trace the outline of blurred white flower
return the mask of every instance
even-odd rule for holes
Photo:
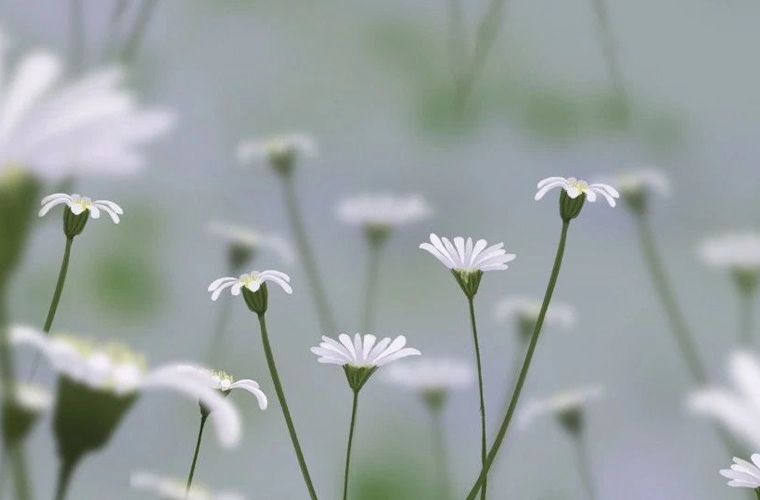
[[[212,388],[225,394],[225,395],[236,389],[240,389],[248,392],[255,397],[261,410],[267,409],[268,401],[266,396],[261,390],[259,384],[253,380],[247,379],[236,380],[230,375],[223,371],[210,370],[206,368],[189,365],[182,365],[180,369],[193,373],[197,373],[208,378]]]
[[[494,316],[497,322],[502,323],[509,321],[515,321],[522,325],[527,325],[532,328],[538,320],[542,304],[541,300],[525,296],[510,296],[504,298],[497,303],[494,309]],[[576,316],[574,308],[568,305],[552,301],[547,310],[544,320],[545,325],[550,326],[557,326],[563,328],[568,328],[572,327],[576,320]]]
[[[172,113],[164,109],[143,109],[139,107],[134,96],[123,88],[125,73],[119,68],[111,67],[93,71],[66,84],[61,84],[62,64],[57,56],[47,51],[36,50],[22,56],[12,71],[3,70],[7,65],[7,57],[4,45],[0,50],[0,71],[9,75],[0,85],[0,170],[16,164],[45,179],[55,181],[74,175],[87,174],[122,174],[131,173],[143,167],[147,163],[139,147],[166,133],[175,121]]]
[[[54,193],[43,198],[40,203],[42,207],[38,215],[41,217],[45,215],[54,207],[61,204],[65,204],[71,211],[75,215],[79,215],[89,210],[91,218],[96,219],[100,217],[100,210],[104,211],[110,216],[114,223],[118,224],[120,221],[119,215],[123,215],[123,210],[119,205],[111,201],[105,200],[97,200],[93,201],[87,197],[83,197],[78,194],[69,195],[64,193]]]
[[[231,294],[235,296],[239,295],[244,287],[252,292],[257,292],[263,283],[270,281],[280,286],[287,294],[292,294],[292,289],[289,284],[290,278],[287,274],[274,270],[266,270],[261,272],[257,271],[240,275],[238,278],[230,277],[223,277],[216,280],[209,285],[207,291],[212,292],[212,300],[217,300],[220,294],[227,288],[231,288]]]
[[[323,342],[317,347],[312,347],[311,351],[319,357],[317,362],[340,365],[347,365],[357,368],[364,368],[379,367],[396,360],[410,356],[421,355],[417,349],[405,347],[406,339],[403,335],[391,340],[391,338],[385,338],[376,343],[377,338],[369,333],[363,336],[356,332],[352,343],[351,337],[344,333],[339,335],[339,342],[326,336],[322,337]]]
[[[439,358],[422,358],[412,362],[390,366],[383,376],[386,380],[412,390],[424,393],[433,392],[445,392],[466,387],[472,384],[474,377],[474,370],[466,363],[455,359]]]
[[[287,167],[297,158],[311,158],[317,155],[318,149],[315,141],[309,135],[301,133],[287,133],[265,139],[257,139],[247,140],[240,143],[237,150],[238,160],[242,163],[247,163],[253,160],[266,161],[273,165]]]
[[[536,185],[538,190],[535,196],[535,200],[541,200],[547,192],[555,188],[560,188],[565,190],[570,198],[575,199],[584,193],[588,202],[595,202],[598,194],[602,195],[608,202],[611,207],[615,207],[616,203],[615,199],[621,195],[612,187],[606,184],[599,183],[589,184],[585,181],[577,179],[573,177],[568,178],[558,177],[550,177],[542,180]]]
[[[760,488],[760,467],[760,454],[756,453],[751,456],[753,464],[736,457],[733,458],[734,463],[730,469],[723,469],[719,471],[721,475],[729,479],[728,485],[732,487],[755,489]]]
[[[618,173],[610,178],[607,182],[615,187],[622,197],[639,197],[650,192],[659,194],[665,196],[670,194],[670,184],[667,177],[662,171],[655,168],[641,168]]]
[[[446,267],[451,270],[469,273],[480,271],[504,270],[508,268],[507,263],[515,259],[516,254],[507,254],[503,248],[504,243],[488,246],[486,240],[480,239],[475,244],[471,238],[454,237],[453,243],[446,237],[440,238],[434,234],[430,234],[431,243],[423,243],[418,247],[427,251],[435,257]]]
[[[12,388],[12,395],[14,399],[13,403],[20,408],[33,413],[42,413],[48,411],[52,405],[52,395],[43,387],[35,384],[21,383],[15,383]]]
[[[252,251],[256,251],[263,248],[268,248],[275,251],[286,263],[291,263],[295,260],[293,251],[289,244],[281,237],[277,235],[264,234],[250,228],[240,225],[219,221],[213,221],[208,224],[208,231],[213,234],[220,237],[230,245],[242,247]]]
[[[217,391],[212,388],[209,377],[201,374],[190,374],[179,365],[168,365],[149,371],[144,358],[121,345],[113,344],[101,346],[75,336],[63,335],[48,336],[32,328],[21,326],[15,326],[10,329],[10,342],[19,345],[29,345],[45,356],[59,376],[103,393],[121,397],[129,397],[148,389],[170,389],[197,400],[213,413],[215,426],[219,440],[226,447],[232,447],[238,443],[241,433],[241,422],[236,408]]]
[[[381,194],[362,194],[344,199],[337,207],[337,215],[344,223],[379,229],[392,229],[396,227],[416,222],[431,215],[432,209],[424,198],[419,195],[400,196],[387,193]]]
[[[187,493],[185,481],[179,479],[156,475],[148,472],[137,472],[132,474],[131,479],[131,487],[136,490],[142,490],[150,492],[154,494],[159,498],[165,500],[245,500],[245,497],[239,494],[230,492],[221,492],[213,493],[202,486],[193,484]]]
[[[699,249],[699,253],[703,261],[708,265],[733,271],[756,273],[760,271],[760,234],[753,232],[729,234],[709,239],[702,243]]]
[[[532,399],[526,403],[518,418],[518,426],[524,428],[537,418],[546,415],[554,416],[561,419],[566,416],[583,410],[589,403],[603,396],[605,392],[601,386],[595,385],[561,392],[546,398],[538,399]]]
[[[730,389],[711,388],[701,389],[694,392],[688,401],[689,408],[695,412],[715,419],[733,433],[749,443],[754,449],[760,449],[760,364],[754,356],[748,352],[742,351],[736,351],[729,359],[729,375],[734,387]]]

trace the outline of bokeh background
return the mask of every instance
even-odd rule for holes
[[[425,354],[472,357],[465,300],[449,274],[417,246],[432,232],[502,241],[519,256],[508,271],[486,275],[477,298],[491,421],[495,427],[508,392],[516,336],[511,327],[494,323],[493,306],[502,295],[543,293],[560,229],[555,202],[533,202],[535,181],[550,175],[592,177],[655,163],[671,177],[674,194],[653,206],[654,227],[670,273],[713,377],[724,380],[725,360],[737,341],[737,303],[729,279],[699,263],[694,247],[704,236],[725,230],[757,228],[760,211],[760,126],[759,3],[747,0],[608,0],[610,23],[630,107],[628,118],[621,114],[600,46],[596,18],[589,1],[508,0],[500,31],[463,116],[455,115],[448,55],[448,3],[427,1],[160,0],[130,74],[130,84],[145,102],[173,107],[179,119],[171,135],[151,147],[150,166],[137,176],[123,179],[89,178],[76,181],[76,191],[119,202],[126,210],[120,226],[94,222],[77,242],[56,326],[103,339],[120,339],[148,355],[152,365],[175,360],[204,360],[220,305],[209,300],[206,285],[226,272],[224,243],[205,231],[208,220],[225,219],[290,237],[278,180],[265,166],[239,166],[234,153],[240,139],[293,130],[309,131],[318,140],[322,154],[298,170],[297,187],[320,268],[343,331],[358,329],[366,252],[360,232],[337,221],[334,208],[342,196],[368,191],[421,192],[435,208],[435,217],[395,233],[382,263],[376,334],[403,334]],[[589,439],[601,499],[738,499],[716,472],[731,463],[709,422],[688,414],[684,402],[693,387],[646,274],[628,213],[600,203],[588,206],[573,227],[555,299],[577,307],[579,321],[571,331],[545,331],[524,394],[526,398],[589,383],[603,383],[608,394],[589,411]],[[325,499],[339,496],[351,396],[340,369],[318,365],[308,348],[318,343],[321,333],[302,269],[263,251],[254,267],[283,269],[293,277],[294,296],[272,292],[269,318],[273,345],[299,433],[317,488]],[[252,399],[235,395],[247,424],[242,446],[225,453],[208,434],[196,478],[213,488],[234,489],[259,499],[305,499],[305,491],[265,365],[254,317],[236,300],[219,368],[260,381],[273,404],[261,413]],[[363,392],[354,451],[353,499],[431,499],[432,445],[425,410],[414,395],[374,379]],[[130,471],[145,470],[185,477],[199,421],[195,405],[172,395],[153,393],[142,398],[106,450],[86,459],[74,481],[71,499],[141,498],[129,489]],[[569,440],[548,418],[523,432],[513,432],[489,483],[493,499],[585,499]],[[13,320],[41,325],[51,296],[64,242],[57,217],[39,221],[11,294]],[[45,46],[65,55],[71,42],[66,2],[11,0],[0,3],[0,23],[19,49]],[[479,469],[477,391],[475,387],[451,397],[445,417],[456,491],[465,493]],[[28,449],[37,495],[51,496],[55,466],[54,444],[46,421],[35,434]],[[87,31],[85,68],[99,65],[112,2],[85,0]],[[487,7],[486,1],[463,1],[470,38]]]

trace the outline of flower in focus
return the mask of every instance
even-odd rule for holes
[[[13,165],[18,165],[44,179],[54,181],[80,174],[127,174],[140,169],[147,163],[139,147],[167,133],[174,121],[173,113],[163,109],[145,109],[139,107],[134,96],[122,87],[126,74],[122,69],[113,67],[93,71],[66,84],[61,84],[61,77],[64,72],[60,59],[49,51],[36,50],[21,57],[0,88],[0,98],[3,102],[0,117],[0,170]],[[0,50],[0,69],[8,64],[4,45]]]
[[[607,201],[611,207],[615,207],[616,203],[615,199],[621,195],[610,185],[599,183],[589,184],[585,181],[577,179],[573,177],[568,178],[558,177],[550,177],[542,180],[537,184],[538,191],[535,196],[536,201],[541,200],[547,192],[555,188],[562,188],[571,199],[575,199],[582,195],[590,202],[596,201],[598,194],[602,195]]]
[[[547,414],[556,417],[565,430],[575,435],[582,430],[584,409],[589,403],[603,396],[604,390],[599,386],[589,386],[559,393],[543,399],[534,399],[526,403],[518,421],[520,427],[524,428],[537,418]]]
[[[273,270],[266,270],[264,271],[254,271],[240,275],[238,278],[230,277],[223,277],[216,280],[210,284],[207,291],[212,292],[212,300],[217,300],[219,296],[225,289],[230,288],[232,296],[239,296],[242,289],[246,289],[252,292],[257,292],[265,282],[270,281],[280,286],[287,294],[292,294],[292,289],[289,284],[290,278],[287,274]]]
[[[258,383],[252,380],[248,379],[235,380],[232,376],[223,371],[216,371],[190,365],[183,365],[180,369],[186,370],[190,373],[194,373],[202,377],[207,377],[212,388],[222,393],[226,396],[233,390],[240,389],[248,392],[255,397],[261,410],[267,409],[268,401],[266,396],[261,390]]]
[[[270,249],[274,251],[287,263],[291,263],[295,260],[293,250],[281,236],[264,234],[244,226],[220,221],[214,221],[208,224],[208,231],[226,241],[230,248],[232,265],[242,261],[241,265],[248,261],[260,249]]]
[[[316,156],[318,148],[315,142],[310,136],[300,133],[291,133],[272,137],[264,140],[257,139],[240,142],[237,152],[238,160],[242,163],[248,163],[253,160],[266,161],[280,174],[290,174],[295,161],[300,158],[311,158]]]
[[[729,479],[728,485],[732,487],[747,488],[760,491],[760,454],[756,453],[751,456],[752,463],[736,457],[733,458],[734,463],[730,469],[723,469],[719,471],[721,475]]]
[[[343,222],[353,225],[358,225],[364,228],[370,238],[374,237],[380,239],[384,238],[389,232],[397,227],[419,221],[431,215],[432,209],[424,198],[418,195],[399,196],[386,193],[384,194],[362,194],[344,199],[337,207],[337,215]]]
[[[695,412],[715,419],[742,440],[747,441],[756,449],[760,448],[760,364],[750,353],[743,351],[734,352],[729,361],[729,374],[734,387],[730,389],[712,388],[701,389],[694,392],[688,401],[689,408]]]
[[[52,397],[49,392],[40,386],[29,384],[16,383],[10,386],[10,397],[3,399],[2,431],[3,438],[7,443],[11,443],[23,441],[40,417],[52,407]]]
[[[69,195],[64,193],[54,193],[43,198],[40,203],[42,206],[38,214],[41,218],[45,215],[54,207],[61,204],[65,204],[72,214],[77,216],[87,212],[94,219],[99,219],[101,210],[105,211],[117,225],[120,221],[119,215],[123,215],[123,210],[119,205],[111,201],[105,200],[97,200],[93,201],[87,197],[83,197],[78,194]]]
[[[159,498],[165,500],[245,500],[245,497],[239,494],[230,492],[221,492],[213,493],[199,485],[193,484],[188,492],[186,492],[186,482],[180,479],[157,475],[147,472],[137,472],[132,474],[131,479],[131,487],[136,490],[141,490],[153,493]]]
[[[706,240],[700,247],[699,253],[703,261],[711,266],[727,270],[732,273],[741,291],[750,293],[754,291],[760,271],[760,234],[751,232],[730,234]]]
[[[516,254],[508,254],[504,248],[504,242],[488,246],[487,240],[479,239],[474,244],[472,238],[455,237],[452,242],[446,237],[440,238],[434,234],[430,234],[431,243],[422,243],[419,247],[436,257],[446,268],[450,269],[467,296],[471,299],[477,292],[482,274],[487,271],[504,270],[508,268],[507,263],[515,259]]]
[[[422,358],[413,362],[402,364],[396,364],[389,367],[385,374],[385,380],[411,390],[417,392],[433,410],[439,409],[443,404],[449,392],[471,385],[474,379],[474,372],[468,364],[458,360],[443,358]]]
[[[526,341],[530,338],[539,316],[543,301],[534,298],[523,296],[511,296],[504,298],[497,303],[494,310],[494,316],[497,322],[515,321],[521,339]],[[544,320],[545,326],[555,326],[568,329],[575,323],[576,317],[575,310],[570,306],[562,303],[552,302],[547,310]]]
[[[646,206],[649,197],[653,193],[665,196],[670,194],[670,184],[668,179],[662,171],[654,168],[643,168],[620,173],[610,178],[608,183],[616,187],[622,199],[634,210],[643,210]]]
[[[310,348],[312,352],[318,356],[318,362],[343,366],[351,387],[356,393],[379,367],[396,360],[410,356],[417,356],[421,354],[417,349],[405,347],[407,339],[402,335],[392,339],[387,337],[377,342],[377,338],[370,334],[362,335],[355,333],[353,342],[348,334],[339,334],[339,342],[324,335],[319,346]]]

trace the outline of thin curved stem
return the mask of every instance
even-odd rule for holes
[[[590,454],[588,448],[588,444],[584,433],[581,433],[573,436],[573,443],[578,463],[579,471],[581,475],[583,483],[587,490],[589,500],[594,500],[597,498],[590,459]]]
[[[323,332],[336,332],[336,324],[330,308],[326,292],[320,277],[315,258],[310,246],[300,211],[292,175],[283,175],[286,209],[294,235],[300,258],[303,263],[317,310],[320,326]]]
[[[200,425],[193,457],[186,485],[185,495],[185,499],[189,498],[190,491],[192,484],[201,446],[204,428],[208,417],[210,414],[206,412],[202,412],[201,416]]]
[[[354,391],[353,398],[352,412],[350,426],[347,448],[345,466],[343,489],[343,500],[347,500],[348,496],[348,485],[349,477],[350,459],[354,434],[357,411],[359,391]]]
[[[264,313],[258,315],[262,341],[267,363],[278,400],[282,410],[283,414],[298,461],[303,477],[312,500],[317,500],[317,495],[311,480],[305,460],[288,407],[269,341],[265,317]]]
[[[473,297],[469,297],[468,300],[470,321],[475,351],[478,380],[479,396],[479,405],[481,424],[481,467],[485,466],[487,451],[487,434],[484,389],[481,358],[477,331],[476,320]],[[487,482],[484,476],[481,492],[481,499],[486,499]]]
[[[56,313],[62,293],[64,287],[70,260],[71,249],[73,242],[73,237],[68,237],[66,241],[65,249],[53,297],[47,315],[43,330],[46,334],[50,332]]]
[[[55,500],[63,500],[66,498],[70,484],[76,464],[77,463],[67,461],[61,463],[59,470],[55,496]]]
[[[111,52],[115,48],[120,26],[129,5],[129,0],[114,0],[114,4],[109,19],[107,33],[103,45],[102,54],[101,58],[105,59]]]
[[[381,244],[370,243],[369,248],[369,255],[367,267],[367,279],[365,289],[365,293],[363,310],[362,329],[361,331],[365,333],[369,332],[372,326],[377,293],[380,263]]]
[[[478,492],[485,483],[488,471],[496,457],[507,432],[529,370],[545,317],[559,274],[563,258],[569,225],[569,221],[564,221],[562,227],[561,234],[552,270],[546,290],[544,298],[528,349],[506,414],[480,474],[467,496],[467,500],[474,500]]]
[[[442,500],[450,500],[452,497],[451,484],[449,478],[448,453],[446,448],[444,428],[443,429],[442,409],[438,408],[436,409],[431,409],[431,415],[432,423],[431,428],[433,436],[433,449],[436,459],[437,472],[440,498]]]
[[[133,63],[138,53],[142,42],[147,31],[147,27],[149,23],[157,5],[157,0],[144,0],[141,4],[134,23],[132,27],[131,32],[124,45],[121,55],[122,59],[127,63]]]

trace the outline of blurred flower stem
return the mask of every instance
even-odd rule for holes
[[[382,250],[387,237],[387,231],[380,230],[376,232],[369,229],[367,237],[369,250],[367,269],[367,274],[365,288],[365,293],[361,326],[364,333],[370,332],[373,325],[374,312],[376,305],[376,300],[378,284],[380,264]]]
[[[469,315],[475,350],[478,381],[480,418],[481,422],[481,466],[485,469],[487,451],[487,433],[484,390],[481,359],[474,304],[474,296],[468,296]],[[487,483],[486,479],[487,475],[483,475],[483,479],[481,493],[481,500],[486,498]]]
[[[740,310],[739,312],[740,316],[739,320],[740,324],[740,337],[742,346],[748,348],[752,346],[753,342],[753,320],[754,310],[753,305],[756,297],[753,291],[742,290],[740,289],[739,295],[740,305],[739,303]]]
[[[135,60],[139,52],[149,24],[157,4],[157,0],[143,0],[140,6],[129,34],[125,42],[119,58],[127,64],[132,64]]]
[[[330,308],[325,289],[320,277],[315,258],[308,240],[299,206],[292,173],[282,175],[286,208],[298,250],[300,258],[303,263],[307,276],[309,285],[316,305],[321,331],[326,332],[336,332],[336,324]]]
[[[69,0],[69,11],[71,35],[70,44],[70,66],[76,72],[82,67],[84,56],[85,41],[85,34],[84,11],[83,9],[82,0]]]
[[[474,500],[478,492],[485,483],[488,472],[499,451],[501,445],[505,437],[516,408],[535,350],[559,274],[563,258],[570,221],[563,219],[563,224],[554,263],[540,311],[525,357],[507,412],[478,478],[467,496],[467,500]]]
[[[627,123],[630,110],[627,93],[619,63],[618,53],[616,44],[609,21],[609,13],[605,0],[591,0],[592,7],[595,13],[597,19],[599,39],[603,56],[609,77],[611,81],[615,95],[620,99],[620,111]]]
[[[201,416],[199,430],[197,440],[193,457],[186,485],[185,498],[187,499],[189,496],[198,459],[200,452],[204,428],[210,413],[201,406]]]
[[[348,441],[346,455],[343,489],[343,500],[348,500],[348,485],[349,477],[350,459],[353,441],[358,403],[359,390],[353,390],[353,396],[352,411]]]
[[[437,481],[439,485],[438,493],[441,500],[449,500],[452,498],[451,483],[449,476],[448,455],[446,447],[445,436],[443,422],[443,409],[441,404],[437,405],[428,405],[431,417],[431,428],[433,436],[433,451],[436,458],[437,474]]]
[[[265,313],[261,312],[258,316],[263,347],[267,363],[278,400],[282,410],[290,436],[301,470],[305,482],[311,499],[316,500],[318,498],[309,473],[303,453],[301,449],[279,376],[272,350],[270,345],[266,323]]]
[[[44,333],[49,333],[51,329],[54,320],[65,283],[66,278],[69,265],[71,250],[74,238],[72,237],[67,237],[62,262],[60,268],[55,290],[51,302],[43,329]]]
[[[587,490],[589,500],[595,500],[597,497],[594,482],[588,446],[588,441],[585,432],[580,432],[572,436],[573,443],[575,450],[579,471],[582,477],[582,480]]]

